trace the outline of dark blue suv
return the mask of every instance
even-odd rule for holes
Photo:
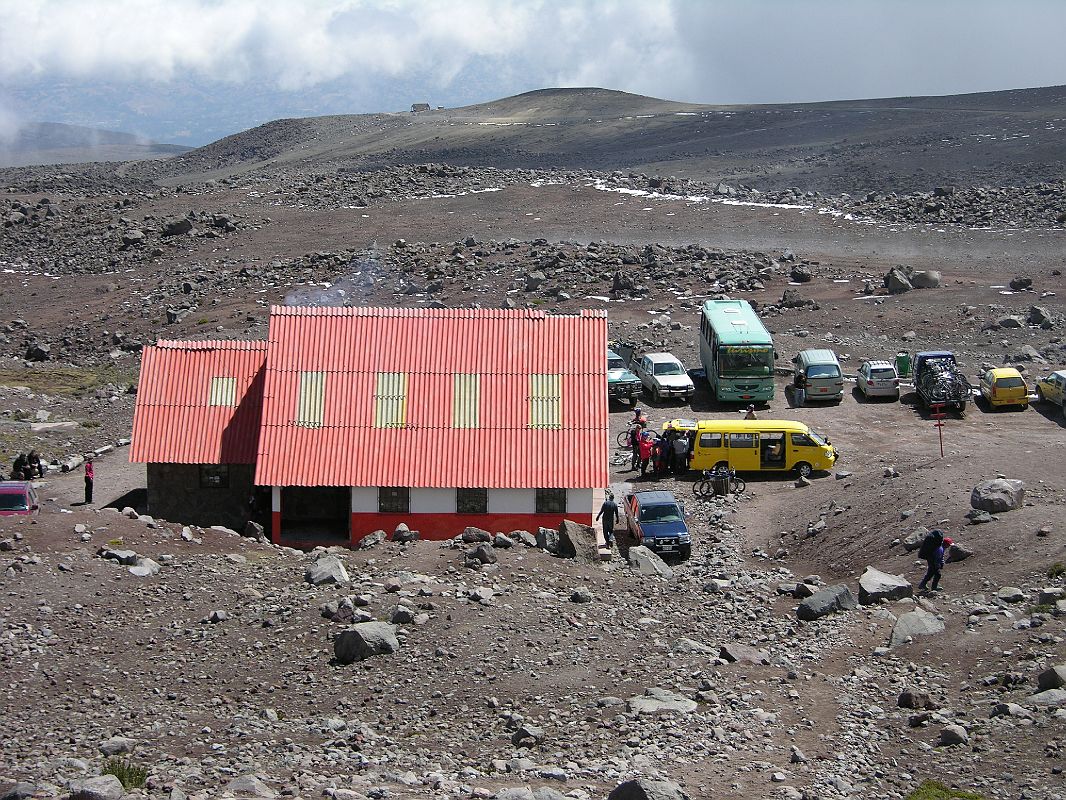
[[[684,518],[684,504],[668,491],[639,491],[625,497],[628,532],[630,536],[662,557],[671,556],[687,559],[691,556],[691,536]]]

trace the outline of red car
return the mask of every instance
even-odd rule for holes
[[[39,501],[32,483],[24,481],[9,481],[0,483],[0,516],[27,515],[35,515],[39,513]]]

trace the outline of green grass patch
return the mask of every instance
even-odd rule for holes
[[[110,366],[90,367],[82,368],[67,366],[41,365],[27,368],[0,369],[0,386],[14,387],[25,386],[35,393],[66,396],[79,395],[103,386],[112,384],[123,385],[134,383],[136,379],[136,368],[123,370]]]
[[[107,541],[108,547],[119,547],[124,543],[122,538],[114,538]]]
[[[1053,614],[1055,610],[1055,605],[1048,603],[1036,604],[1030,607],[1029,612],[1031,614],[1041,613],[1044,614]]]
[[[1060,562],[1055,562],[1049,569],[1047,574],[1049,578],[1053,579],[1061,577],[1066,574],[1066,565]]]
[[[144,787],[148,774],[147,768],[135,765],[130,761],[117,758],[109,758],[102,769],[102,774],[110,774],[116,776],[126,790]]]
[[[907,800],[986,800],[983,796],[973,793],[949,788],[936,781],[925,781],[913,792],[907,796]]]

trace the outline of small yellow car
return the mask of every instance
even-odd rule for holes
[[[990,369],[982,374],[980,380],[980,392],[991,408],[998,408],[1006,406],[1019,406],[1023,409],[1027,408],[1029,391],[1024,379],[1017,369],[1008,367]]]

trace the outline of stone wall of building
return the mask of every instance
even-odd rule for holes
[[[253,493],[254,465],[207,465],[152,463],[147,465],[148,513],[155,517],[178,523],[202,526],[223,525],[241,533],[250,517],[249,500]]]

